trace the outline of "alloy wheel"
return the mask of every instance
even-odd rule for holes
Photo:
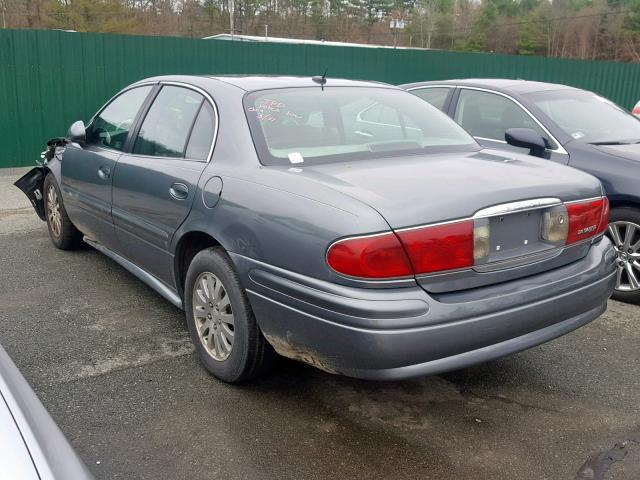
[[[53,234],[57,238],[59,238],[62,232],[62,220],[60,210],[60,205],[58,200],[57,191],[53,185],[49,185],[47,192],[47,217],[49,225]]]
[[[219,278],[211,272],[204,272],[199,275],[194,285],[193,292],[193,316],[198,335],[205,349],[211,357],[218,361],[223,361],[228,358],[232,350],[234,341],[234,316],[227,291]]]
[[[615,289],[622,292],[632,292],[640,289],[640,225],[632,222],[624,221],[616,221],[610,223],[608,229],[608,235],[614,245],[616,251],[618,266]]]

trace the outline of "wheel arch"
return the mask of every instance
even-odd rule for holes
[[[610,208],[632,208],[636,209],[640,211],[640,200],[633,199],[625,197],[616,198],[610,199]]]
[[[192,260],[198,252],[210,247],[223,246],[220,242],[210,234],[206,232],[198,230],[186,232],[180,237],[176,245],[174,256],[174,270],[175,282],[178,294],[184,301],[184,285],[188,268]]]
[[[62,194],[62,180],[61,163],[58,159],[54,158],[41,166],[42,172],[43,173],[42,180],[42,190],[44,186],[44,181],[46,177],[50,174],[52,175],[60,191],[61,196]],[[42,193],[44,196],[44,189]]]
[[[637,242],[633,239],[637,238],[637,233],[632,233],[629,237],[628,227],[623,226],[624,230],[623,233],[618,230],[614,235],[613,231],[618,229],[611,227],[612,222],[619,222],[624,223],[629,222],[635,225],[640,224],[640,203],[626,198],[622,199],[609,200],[613,213],[616,209],[621,214],[615,218],[610,217],[610,224],[607,234],[616,248],[618,267],[618,275],[616,279],[616,283],[612,298],[624,302],[636,304],[640,304],[640,289],[635,287],[634,284],[638,284],[640,280],[637,276],[637,256],[638,251],[636,246]],[[627,211],[620,211],[623,209]]]
[[[46,171],[52,173],[56,179],[60,188],[62,185],[62,173],[61,169],[62,165],[60,160],[56,158],[48,161],[43,167]]]

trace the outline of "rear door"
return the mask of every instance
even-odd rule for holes
[[[465,87],[461,87],[458,94],[454,100],[455,104],[451,106],[454,120],[464,128],[482,145],[488,148],[516,151],[525,154],[529,153],[528,149],[512,146],[506,143],[505,138],[506,130],[510,128],[528,128],[537,132],[547,141],[551,148],[547,149],[550,159],[565,164],[570,160],[567,153],[544,126],[539,123],[535,118],[518,103],[508,96],[501,93]]]
[[[451,86],[428,86],[424,87],[417,87],[407,90],[414,95],[426,101],[443,112],[447,112],[455,87]]]
[[[124,149],[133,124],[142,106],[152,90],[153,86],[142,86],[127,90],[117,96],[97,114],[87,128],[85,146],[72,144],[67,146],[61,163],[62,169],[62,192],[66,210],[71,220],[82,232],[111,249],[117,246],[111,214],[111,191],[113,175],[116,163]]]
[[[174,233],[186,218],[193,204],[199,178],[210,156],[217,120],[214,105],[204,92],[187,86],[168,84],[162,86],[148,109],[128,150],[118,161],[113,180],[113,217],[121,254],[168,285],[173,286],[172,267],[173,257],[169,250],[170,243]]]

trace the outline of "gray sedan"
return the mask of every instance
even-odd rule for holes
[[[100,109],[87,125],[76,121],[66,138],[50,141],[45,163],[18,181],[48,225],[52,243],[63,250],[77,247],[82,240],[119,263],[186,313],[188,327],[202,363],[212,374],[228,382],[247,380],[264,370],[277,353],[309,363],[329,372],[371,379],[395,379],[455,369],[522,350],[560,336],[600,316],[615,284],[615,250],[604,236],[609,206],[599,181],[588,174],[520,154],[486,150],[444,113],[401,89],[381,84],[323,78],[170,76],[147,79],[125,88]]]
[[[0,345],[0,477],[13,480],[89,480],[93,478],[67,441],[9,357]]]

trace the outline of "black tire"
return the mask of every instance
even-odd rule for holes
[[[45,216],[50,238],[54,246],[62,250],[72,250],[80,247],[82,243],[82,234],[73,224],[69,218],[65,209],[61,193],[56,180],[51,172],[45,177],[44,184],[44,196]],[[51,205],[57,205],[57,212],[52,211]],[[59,220],[59,224],[55,220]]]
[[[228,256],[221,247],[212,247],[201,251],[193,258],[186,275],[184,300],[186,319],[192,341],[201,361],[209,372],[219,379],[229,383],[238,383],[254,378],[270,367],[276,354],[264,337],[257,324],[246,294],[240,283],[239,278]],[[228,294],[233,318],[233,341],[230,353],[222,360],[214,358],[205,346],[203,336],[208,330],[203,330],[203,335],[199,333],[194,314],[194,295],[197,280],[210,273],[217,277]],[[202,325],[203,319],[199,317],[198,323]]]
[[[639,227],[638,231],[635,235],[636,239],[640,238],[640,210],[632,207],[620,207],[611,209],[609,219],[610,225],[616,222],[631,222]],[[640,289],[633,291],[624,291],[615,289],[612,298],[619,301],[635,304],[640,304]],[[607,234],[614,244],[616,243],[609,230]],[[638,276],[640,279],[640,271],[638,271]]]

